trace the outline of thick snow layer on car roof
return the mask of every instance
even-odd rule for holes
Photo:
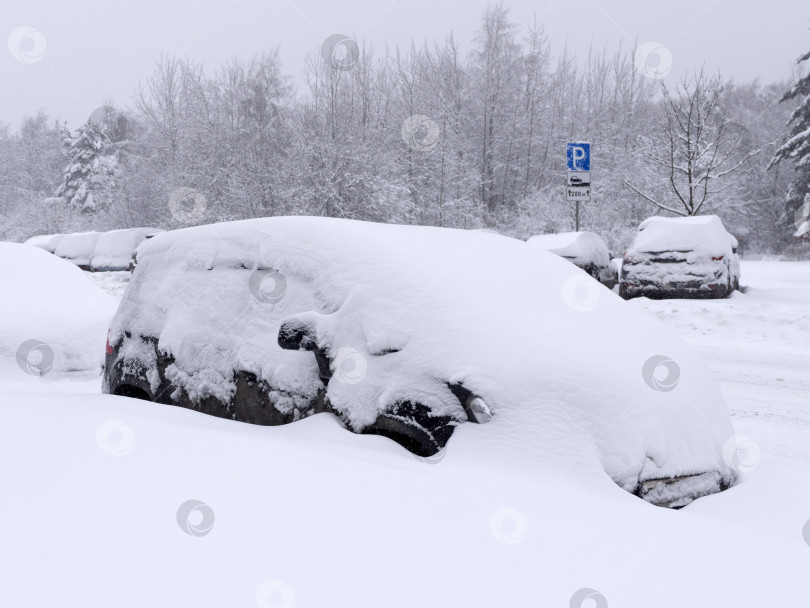
[[[162,231],[158,229],[145,227],[117,230],[104,233],[99,237],[95,245],[90,265],[93,270],[123,270],[128,268],[131,262],[132,255],[137,246],[148,236]]]
[[[593,263],[601,267],[607,266],[609,262],[609,253],[606,245],[600,237],[592,232],[582,231],[532,236],[528,239],[528,243],[569,259],[575,262],[584,264]]]
[[[87,279],[82,271],[70,262],[58,258],[38,248],[20,244],[0,243],[0,276],[2,280],[0,303],[0,351],[14,359],[16,355],[24,368],[36,375],[40,361],[49,368],[42,372],[98,369],[103,361],[106,324],[115,311],[115,302]]]
[[[281,350],[276,341],[281,319],[294,317],[311,326],[336,362],[327,390],[332,405],[359,431],[395,400],[416,399],[462,421],[466,416],[446,383],[460,383],[486,400],[495,416],[482,430],[495,450],[508,448],[537,463],[554,457],[544,446],[563,445],[589,459],[599,459],[611,478],[630,491],[640,480],[715,471],[727,482],[733,477],[722,456],[722,446],[733,434],[718,385],[707,368],[682,341],[561,258],[518,240],[470,231],[370,223],[336,219],[295,217],[259,219],[197,227],[159,234],[141,246],[138,265],[111,328],[111,344],[126,332],[159,338],[159,349],[175,357],[174,380],[199,395],[231,395],[233,370],[250,371],[278,386],[318,387],[313,353]],[[251,280],[257,270],[278,271],[268,297],[257,298]]]
[[[736,247],[737,243],[736,239],[726,231],[719,217],[714,215],[671,218],[655,216],[647,219],[640,224],[632,249],[641,252],[682,251],[691,251],[698,254],[713,255],[730,255],[732,247]]]
[[[98,232],[84,232],[64,235],[59,242],[54,252],[59,257],[70,260],[78,265],[89,265],[96,244],[102,233]]]
[[[52,234],[48,235],[40,235],[29,238],[24,244],[38,247],[52,253],[54,252],[59,242],[64,235],[60,234]]]

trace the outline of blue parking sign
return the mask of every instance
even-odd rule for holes
[[[590,171],[590,143],[567,143],[567,167],[569,171]]]

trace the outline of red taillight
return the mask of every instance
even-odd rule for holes
[[[110,333],[111,329],[108,329],[108,331],[106,343],[106,348],[105,350],[107,355],[112,355],[113,353],[113,349],[110,344],[109,341]]]
[[[715,261],[721,261],[724,259],[724,255],[722,255],[718,257],[712,257],[712,260]]]

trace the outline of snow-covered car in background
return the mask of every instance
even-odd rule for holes
[[[64,235],[62,234],[52,234],[50,235],[40,235],[32,237],[25,241],[24,244],[38,247],[52,254],[54,253],[56,248]]]
[[[60,240],[54,251],[55,256],[68,260],[73,263],[83,270],[90,270],[90,264],[92,259],[96,244],[101,236],[102,232],[86,232],[82,233],[65,234]]]
[[[624,256],[620,276],[620,295],[625,298],[644,296],[651,298],[726,298],[739,287],[740,267],[736,240],[724,227],[719,217],[713,215],[675,218],[651,217],[640,224],[634,243]]]
[[[115,311],[115,301],[87,279],[83,272],[74,265],[38,248],[15,243],[0,243],[0,273],[4,298],[0,298],[0,360],[12,361],[30,376],[43,376],[51,372],[70,372],[91,370],[97,374],[103,361],[101,350],[109,320]],[[14,377],[25,378],[21,371]]]
[[[99,238],[94,248],[89,270],[95,271],[122,271],[131,269],[133,262],[133,254],[140,243],[146,239],[161,231],[160,229],[144,227],[116,230],[103,233]]]
[[[335,414],[350,431],[388,436],[419,456],[432,455],[445,446],[457,427],[468,421],[482,423],[479,450],[509,450],[539,467],[553,464],[555,456],[542,450],[564,436],[566,449],[598,462],[617,485],[657,505],[678,506],[728,487],[735,478],[721,451],[733,433],[719,388],[705,364],[679,339],[557,256],[519,240],[466,230],[382,224],[316,217],[277,217],[202,226],[158,234],[140,247],[138,263],[109,329],[102,392],[181,406],[233,420],[269,425],[289,423],[323,411]]]
[[[611,289],[616,284],[617,278],[616,270],[611,264],[609,251],[603,239],[592,232],[582,231],[531,236],[527,242],[555,254],[568,260]]]

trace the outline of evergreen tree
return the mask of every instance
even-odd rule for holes
[[[63,181],[57,190],[56,195],[65,201],[68,206],[83,212],[92,213],[106,206],[109,202],[111,192],[115,185],[115,179],[117,172],[117,157],[111,149],[108,133],[92,121],[89,121],[76,130],[75,134],[66,138],[65,143],[69,163],[64,172]]]
[[[810,71],[807,71],[782,97],[779,103],[791,100],[799,101],[799,105],[792,113],[788,122],[789,130],[785,140],[775,153],[769,168],[781,161],[789,161],[794,164],[795,173],[786,196],[786,213],[784,223],[787,233],[792,234],[809,219],[810,211]],[[803,62],[810,60],[810,51],[798,58],[797,62],[800,66]]]

